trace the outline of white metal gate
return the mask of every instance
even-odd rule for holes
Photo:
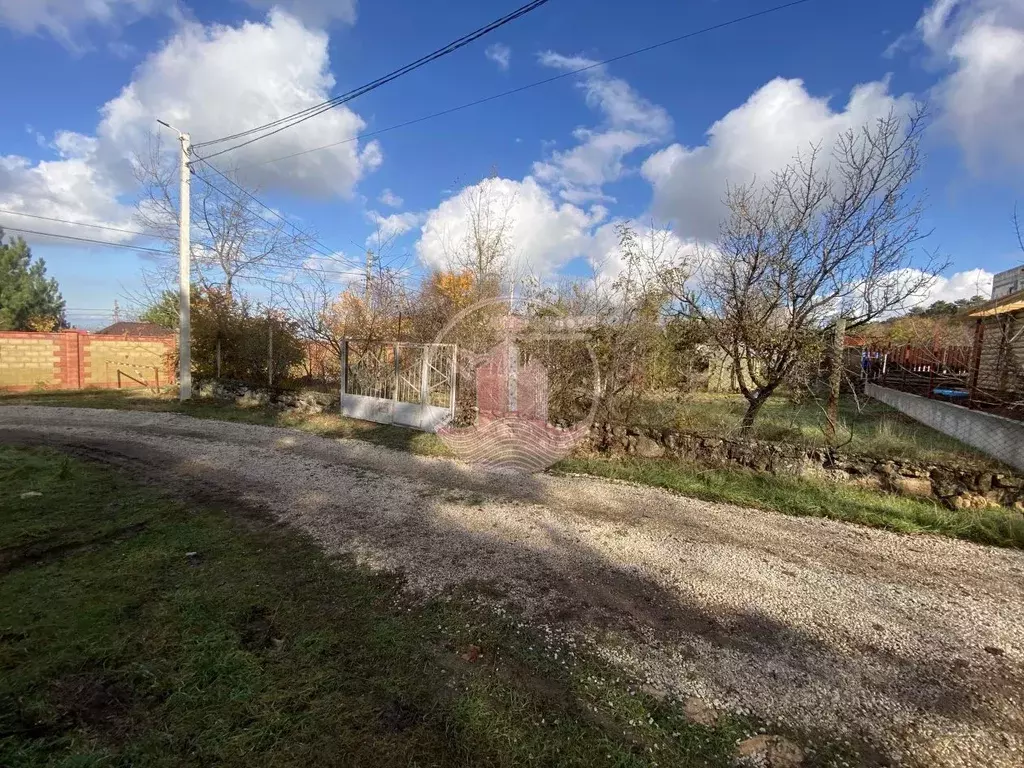
[[[450,420],[454,416],[457,357],[457,347],[453,344],[370,343],[349,340],[342,345],[341,408],[343,415],[386,424],[394,424],[432,432],[437,426]]]

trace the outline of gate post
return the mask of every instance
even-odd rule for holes
[[[394,378],[392,398],[392,420],[393,422],[399,399],[400,377],[399,343],[393,343],[394,361]]]
[[[423,345],[421,359],[420,403],[421,407],[429,404],[429,375],[431,359],[433,348],[429,345]]]
[[[452,344],[452,353],[450,373],[449,377],[451,390],[450,397],[450,411],[453,421],[456,414],[456,405],[457,401],[456,397],[457,383],[458,357],[457,344]]]

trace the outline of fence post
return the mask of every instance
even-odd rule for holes
[[[83,358],[82,347],[82,334],[75,332],[77,381],[79,390],[83,389],[85,376],[84,375],[84,367],[85,363]]]
[[[399,401],[400,375],[400,367],[399,352],[400,346],[397,342],[393,344],[394,360],[394,379],[392,401],[392,407],[391,420],[394,421],[395,415]]]
[[[273,343],[272,316],[269,307],[267,312],[268,332],[268,386],[272,388],[273,386],[273,370],[274,366],[273,353]]]
[[[348,363],[348,339],[342,340],[341,353],[341,373],[339,405],[342,415],[344,414],[344,398],[347,391]]]
[[[457,400],[456,395],[457,386],[458,356],[457,345],[452,344],[452,354],[450,374],[451,395],[450,396],[450,411],[453,421],[455,417]]]
[[[984,334],[984,318],[978,318],[976,322],[974,345],[972,352],[968,401],[968,407],[973,408],[975,405],[975,397],[978,384]]]

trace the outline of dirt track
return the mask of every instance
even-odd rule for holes
[[[315,537],[327,551],[354,553],[372,566],[403,572],[411,589],[432,595],[468,582],[486,585],[534,621],[597,642],[597,649],[663,690],[850,740],[884,760],[917,766],[1024,766],[1024,554],[935,537],[908,537],[827,521],[795,518],[681,498],[661,491],[581,478],[482,474],[455,462],[417,457],[352,441],[331,441],[284,430],[200,420],[172,414],[0,406],[0,443],[43,443],[124,466],[141,478],[199,500],[262,508]]]

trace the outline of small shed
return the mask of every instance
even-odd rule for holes
[[[1024,289],[992,300],[969,311],[966,315],[975,321],[974,340],[974,364],[973,387],[984,390],[1024,396]]]

